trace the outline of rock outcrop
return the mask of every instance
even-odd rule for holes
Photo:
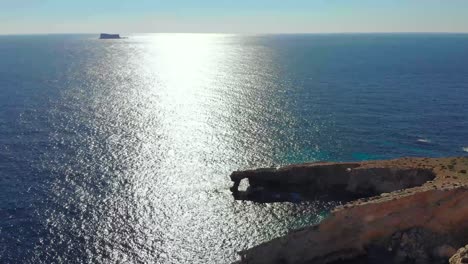
[[[422,185],[426,182],[435,178],[435,174],[430,168],[405,165],[388,164],[373,161],[358,163],[310,163],[287,166],[279,169],[271,168],[242,171],[233,172],[230,178],[235,183],[231,189],[235,198],[242,200],[271,201],[287,200],[287,193],[298,193],[303,197],[312,198],[318,195],[340,196],[340,198],[365,197],[377,195],[383,193]],[[245,191],[239,191],[238,187],[243,179],[249,179],[249,188]]]
[[[253,193],[261,191],[286,191],[314,193],[330,190],[343,190],[355,196],[365,197],[373,194],[374,197],[355,200],[334,209],[329,217],[317,225],[294,231],[286,235],[241,252],[241,263],[257,264],[276,263],[298,264],[313,263],[349,263],[354,260],[358,263],[446,263],[456,250],[468,243],[468,176],[465,171],[468,166],[468,158],[425,159],[421,158],[404,158],[395,160],[354,163],[325,163],[296,165],[277,169],[267,169],[233,173],[231,177],[235,184],[233,191],[235,195],[239,181],[245,178],[249,180],[250,186],[242,198],[248,198]],[[460,253],[460,257],[452,257],[453,261],[462,261],[464,254]]]
[[[100,35],[100,39],[121,39],[121,38],[119,34],[113,34],[101,33]]]

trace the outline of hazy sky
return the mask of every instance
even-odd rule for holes
[[[244,33],[288,33],[311,32],[468,32],[468,0],[168,0],[164,1],[158,0],[0,0],[0,34],[33,33],[86,33],[109,32],[127,33],[132,32],[221,32]]]

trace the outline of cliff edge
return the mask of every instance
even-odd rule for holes
[[[237,199],[263,201],[272,197],[269,193],[280,200],[282,196],[277,194],[297,193],[304,197],[316,197],[328,192],[339,192],[346,193],[345,197],[339,197],[347,203],[334,209],[329,217],[317,225],[304,228],[246,250],[239,252],[241,259],[240,263],[258,264],[275,263],[293,264],[318,263],[447,263],[450,257],[455,260],[457,250],[468,243],[468,157],[454,158],[404,158],[392,160],[349,163],[311,163],[289,166],[277,169],[264,169],[234,172],[230,177],[234,181],[233,194]],[[249,187],[244,191],[237,190],[243,178],[249,180]],[[465,259],[465,254],[457,259]]]

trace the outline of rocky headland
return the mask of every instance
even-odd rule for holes
[[[293,231],[286,235],[243,251],[239,252],[241,259],[239,263],[259,264],[352,263],[449,263],[468,263],[468,249],[464,247],[468,242],[468,157],[456,158],[404,158],[392,160],[344,163],[329,163],[325,162],[300,164],[283,167],[232,172],[231,178],[235,185],[230,189],[236,199],[263,202],[290,201],[296,199],[333,199],[342,201],[344,205],[335,208],[328,217],[319,224]],[[238,189],[244,179],[248,180],[248,188],[242,191]]]

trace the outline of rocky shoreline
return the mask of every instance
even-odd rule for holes
[[[239,252],[241,259],[238,263],[261,264],[283,263],[288,264],[323,263],[448,263],[468,263],[468,257],[464,247],[468,242],[468,157],[456,158],[405,158],[390,160],[347,163],[308,163],[276,168],[232,172],[231,180],[235,183],[231,190],[236,199],[268,202],[289,201],[295,199],[313,199],[324,197],[342,200],[345,204],[334,209],[328,218],[317,225],[304,228],[246,250]],[[248,180],[248,188],[243,191],[238,189],[244,179]]]

